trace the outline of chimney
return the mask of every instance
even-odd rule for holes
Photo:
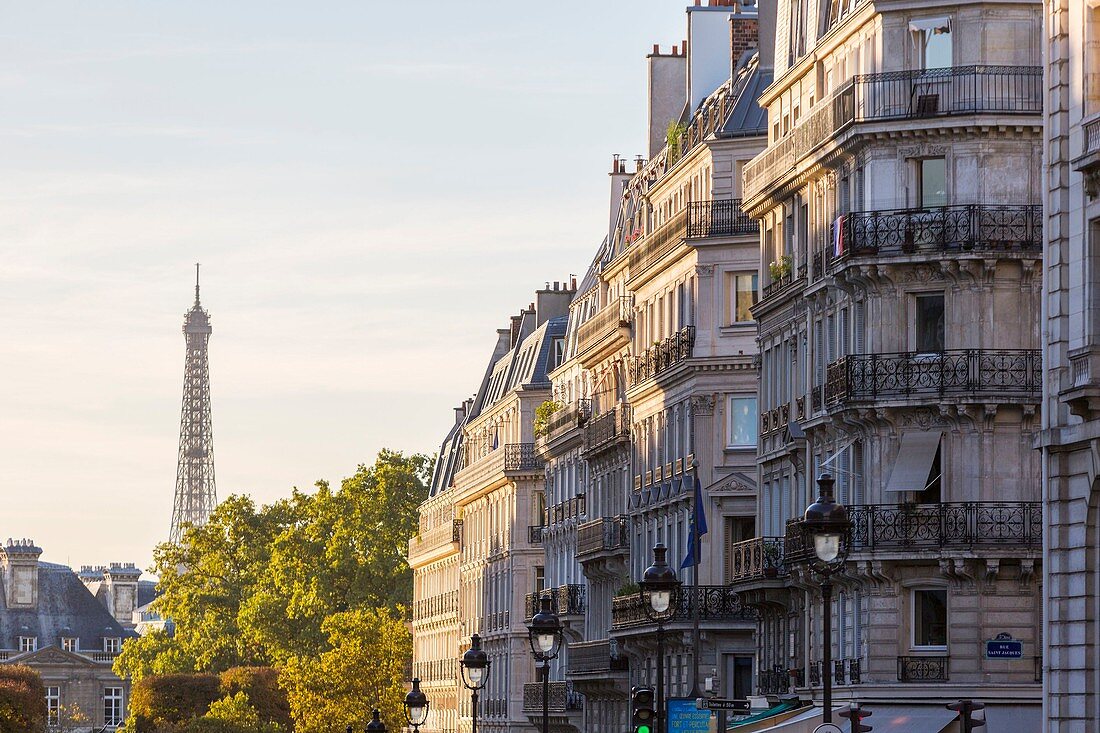
[[[774,64],[776,37],[776,2],[757,3],[758,31],[759,67],[763,69],[774,69]]]
[[[117,621],[125,627],[132,628],[133,624],[133,615],[137,608],[137,587],[141,572],[133,563],[111,563],[109,568],[105,570],[104,575],[107,586],[107,609]]]
[[[739,61],[746,52],[757,49],[759,45],[759,28],[758,17],[754,14],[736,12],[730,16],[730,43],[731,77],[739,65]]]
[[[569,306],[575,292],[575,288],[565,289],[560,282],[554,282],[552,288],[548,287],[542,290],[536,291],[535,320],[535,329],[550,319],[567,315]]]
[[[455,424],[458,425],[462,423],[465,419],[467,412],[468,403],[466,401],[454,408],[455,416]]]
[[[509,349],[513,348],[519,340],[522,324],[523,314],[510,316],[510,328]]]
[[[626,172],[625,160],[615,154],[610,180],[609,215],[607,233],[609,240],[613,239],[615,227],[617,223],[623,200],[623,193],[632,175]]]
[[[6,594],[6,603],[8,608],[36,608],[38,604],[38,565],[42,549],[38,547],[30,539],[14,540],[9,538],[6,545],[0,552],[0,565],[2,569]]]
[[[728,61],[730,39],[729,20],[733,13],[734,8],[712,4],[705,6],[688,7],[688,38],[685,43],[687,60],[687,101],[691,112],[695,111],[703,101],[729,78],[730,65]]]
[[[670,123],[679,121],[685,102],[687,77],[686,56],[679,55],[674,46],[669,54],[661,53],[659,45],[655,45],[653,52],[647,56],[648,68],[648,119],[649,141],[648,157],[652,159],[665,147],[667,130]]]

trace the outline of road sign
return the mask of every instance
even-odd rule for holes
[[[717,710],[721,710],[748,713],[751,709],[750,702],[746,699],[696,698],[696,705],[698,709]]]
[[[1021,659],[1023,656],[1023,642],[1019,640],[1014,640],[1010,634],[1002,632],[994,639],[985,641],[986,650],[985,655],[987,659]]]
[[[710,733],[712,713],[708,710],[701,710],[696,708],[696,698],[671,698],[666,701],[667,711],[667,733]]]
[[[843,733],[842,729],[838,726],[832,723],[822,723],[814,729],[813,733]]]

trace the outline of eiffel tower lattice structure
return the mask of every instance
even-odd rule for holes
[[[217,504],[214,469],[210,386],[208,358],[208,342],[212,332],[209,313],[201,307],[199,296],[199,264],[196,264],[195,303],[186,314],[183,328],[186,344],[185,372],[180,430],[177,476],[169,542],[180,543],[187,525],[202,526]]]

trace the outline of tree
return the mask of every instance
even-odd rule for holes
[[[38,673],[30,667],[23,665],[0,666],[0,733],[25,733],[29,731],[44,730],[46,725],[46,713],[45,689]]]
[[[267,723],[274,723],[286,730],[292,729],[290,709],[286,692],[280,684],[278,671],[270,667],[236,667],[223,672],[220,677],[222,694],[228,696],[244,694],[248,703],[256,712],[260,721]]]
[[[179,642],[165,630],[157,629],[137,638],[127,641],[113,663],[113,671],[121,678],[128,678],[136,682],[149,675],[179,674],[195,670],[197,665],[194,659],[184,652]]]
[[[185,724],[205,714],[211,705],[220,695],[220,681],[217,676],[206,674],[177,674],[158,676],[148,676],[133,685],[130,696],[129,715],[126,728],[137,733],[150,733],[166,727]]]
[[[329,649],[318,656],[295,656],[289,659],[283,672],[282,681],[287,690],[297,733],[325,733],[349,724],[359,730],[369,720],[371,711],[377,706],[392,730],[400,727],[404,691],[405,661],[411,656],[411,637],[405,623],[393,611],[382,609],[362,609],[334,614],[323,623]]]
[[[279,725],[263,721],[257,710],[251,705],[246,694],[242,691],[225,697],[211,704],[207,713],[191,722],[185,729],[186,733],[279,733],[282,729]]]

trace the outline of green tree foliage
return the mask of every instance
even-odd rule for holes
[[[184,728],[185,733],[278,733],[283,730],[279,725],[264,721],[245,693],[241,691],[213,702],[206,714],[194,720]]]
[[[220,697],[221,683],[217,676],[209,674],[174,674],[159,676],[147,676],[134,684],[130,693],[129,716],[126,729],[138,733],[150,733],[186,723],[205,714],[212,703]]]
[[[404,665],[412,650],[410,633],[402,619],[392,611],[385,609],[362,609],[334,614],[322,624],[328,641],[328,650],[318,656],[294,656],[289,659],[283,672],[282,683],[287,689],[297,733],[327,733],[348,723],[360,730],[369,720],[372,709],[378,706],[391,731],[401,727],[404,690]]]
[[[286,692],[280,684],[278,671],[270,667],[236,667],[223,672],[220,677],[222,694],[228,696],[244,694],[248,703],[256,712],[260,721],[274,723],[287,731],[292,727],[289,704]]]
[[[0,733],[23,733],[45,729],[46,715],[45,689],[38,673],[30,667],[23,665],[0,666]]]
[[[154,630],[145,635],[128,641],[123,645],[122,652],[114,659],[113,670],[119,677],[139,681],[148,675],[167,675],[185,673],[197,668],[195,660],[184,652],[179,642],[164,630]]]

